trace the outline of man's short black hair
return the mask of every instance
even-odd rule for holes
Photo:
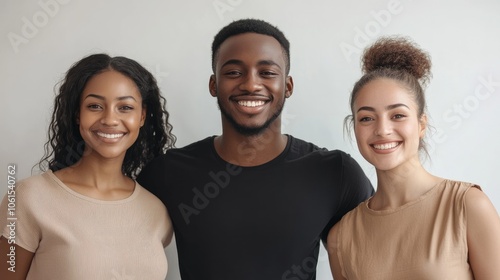
[[[218,51],[221,45],[224,41],[230,37],[241,34],[246,33],[254,33],[271,36],[277,40],[280,44],[283,50],[285,57],[286,70],[286,74],[288,74],[290,69],[290,61],[289,42],[283,33],[276,27],[265,21],[256,19],[243,19],[234,21],[221,29],[214,38],[212,45],[212,68],[215,74],[215,63]]]

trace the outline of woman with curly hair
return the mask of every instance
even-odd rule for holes
[[[354,130],[358,148],[363,157],[375,167],[377,176],[377,191],[373,196],[345,215],[330,231],[327,244],[332,272],[335,280],[344,279],[384,279],[498,279],[500,272],[500,219],[492,203],[476,184],[441,178],[430,173],[422,167],[419,151],[426,151],[424,137],[428,126],[425,98],[423,88],[429,80],[431,64],[430,56],[410,40],[402,37],[383,37],[365,50],[362,61],[364,74],[354,86],[350,99],[351,115],[346,118],[346,128]]]
[[[167,102],[161,95],[154,76],[137,62],[125,57],[111,57],[105,54],[93,54],[78,61],[67,72],[56,97],[49,129],[49,139],[45,146],[45,154],[39,164],[44,173],[21,180],[8,194],[15,195],[15,223],[7,217],[8,203],[12,201],[5,196],[0,208],[0,221],[3,235],[0,239],[0,279],[165,279],[167,271],[167,262],[164,249],[172,239],[172,226],[165,207],[162,202],[135,181],[136,174],[152,159],[174,145],[175,140],[165,107]]]

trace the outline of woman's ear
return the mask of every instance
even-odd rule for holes
[[[146,106],[143,106],[141,116],[140,126],[142,127],[145,123],[145,120],[147,116],[147,110]]]
[[[419,123],[419,127],[420,131],[419,130],[419,135],[421,139],[424,138],[427,128],[428,123],[428,119],[426,114],[423,114],[420,119]]]

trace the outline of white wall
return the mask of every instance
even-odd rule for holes
[[[333,0],[194,0],[190,1],[156,0],[135,1],[61,0],[42,0],[38,1],[2,0],[0,4],[0,128],[3,132],[0,137],[0,193],[5,193],[7,184],[7,166],[12,163],[17,165],[17,179],[30,176],[31,168],[42,155],[54,94],[53,87],[72,63],[91,53],[106,52],[113,56],[123,55],[137,60],[154,73],[167,100],[179,147],[209,135],[221,133],[220,118],[216,103],[207,90],[210,68],[210,47],[213,36],[222,27],[234,19],[252,17],[267,20],[282,29],[291,43],[291,71],[295,84],[294,94],[287,102],[283,117],[284,131],[322,146],[346,150],[358,159],[369,176],[374,179],[374,172],[358,153],[355,144],[343,138],[342,121],[348,110],[348,96],[354,82],[360,77],[359,62],[360,50],[380,35],[399,34],[410,36],[433,56],[433,77],[427,91],[429,112],[436,131],[431,139],[431,159],[427,164],[431,172],[444,177],[479,183],[498,209],[500,205],[499,177],[500,130],[498,109],[500,105],[500,4],[497,0],[456,1],[368,0],[347,1]],[[167,249],[171,266],[168,279],[179,279],[174,245]],[[326,255],[322,250],[319,265],[318,279],[330,279]]]

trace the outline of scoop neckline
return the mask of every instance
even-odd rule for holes
[[[57,185],[70,194],[81,199],[91,202],[99,204],[119,204],[126,203],[130,201],[135,199],[140,191],[139,184],[134,179],[134,189],[132,193],[127,197],[122,199],[116,200],[104,200],[90,197],[80,193],[74,190],[69,187],[64,183],[54,174],[52,170],[48,170],[46,173],[51,179],[57,183]]]

